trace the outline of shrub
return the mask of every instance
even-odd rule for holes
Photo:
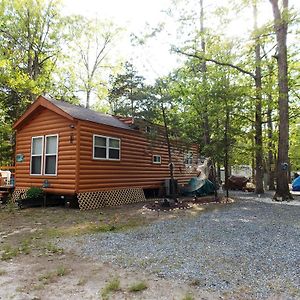
[[[102,290],[101,297],[102,295],[102,300],[108,300],[109,298],[109,294],[113,292],[119,291],[120,289],[120,280],[117,276],[107,283],[107,284]]]
[[[137,292],[142,291],[148,288],[147,284],[144,282],[139,282],[135,284],[134,284],[129,287],[129,291],[132,292]]]
[[[30,199],[37,199],[42,198],[43,194],[43,190],[41,188],[37,187],[31,187],[27,190],[26,195],[26,197]]]

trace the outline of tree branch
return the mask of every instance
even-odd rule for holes
[[[178,49],[175,49],[175,52],[186,56],[196,58],[200,60],[205,60],[211,62],[212,62],[218,65],[225,66],[236,69],[237,70],[242,73],[246,74],[250,76],[254,79],[256,78],[255,74],[246,70],[236,65],[234,65],[230,63],[221,62],[216,60],[207,58],[203,56],[201,56],[197,54],[187,53],[182,51]]]

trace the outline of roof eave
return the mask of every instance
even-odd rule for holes
[[[33,103],[25,112],[13,125],[13,129],[16,130],[23,124],[27,121],[30,116],[40,107],[43,107],[48,109],[70,120],[70,121],[74,121],[74,118],[70,115],[49,101],[44,97],[43,96],[39,96]]]

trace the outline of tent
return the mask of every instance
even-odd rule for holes
[[[182,192],[184,195],[203,196],[209,195],[214,193],[216,189],[214,184],[208,179],[202,179],[198,177],[192,177],[188,183],[187,187],[184,188]]]
[[[293,180],[292,185],[292,191],[300,191],[300,176],[299,176]]]

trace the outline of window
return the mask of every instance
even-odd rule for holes
[[[46,136],[42,136],[32,137],[31,154],[30,171],[30,175],[57,175],[57,160],[58,152],[57,154],[58,148],[58,135],[50,135]]]
[[[93,159],[99,159],[116,160],[120,160],[120,139],[96,135],[94,135],[93,138]]]
[[[31,155],[30,174],[33,175],[42,175],[43,151],[43,144],[44,138],[43,136],[39,136],[37,137],[32,137],[31,151]]]
[[[150,126],[146,126],[145,129],[146,134],[147,133],[151,133],[151,131],[152,131]]]
[[[193,163],[193,152],[191,151],[189,151],[185,153],[184,156],[184,164],[187,165],[191,166]]]
[[[161,164],[161,156],[159,155],[153,155],[153,163],[156,164]]]
[[[45,165],[44,174],[47,175],[56,175],[57,171],[57,160],[58,140],[58,136],[56,135],[50,135],[45,137]]]

